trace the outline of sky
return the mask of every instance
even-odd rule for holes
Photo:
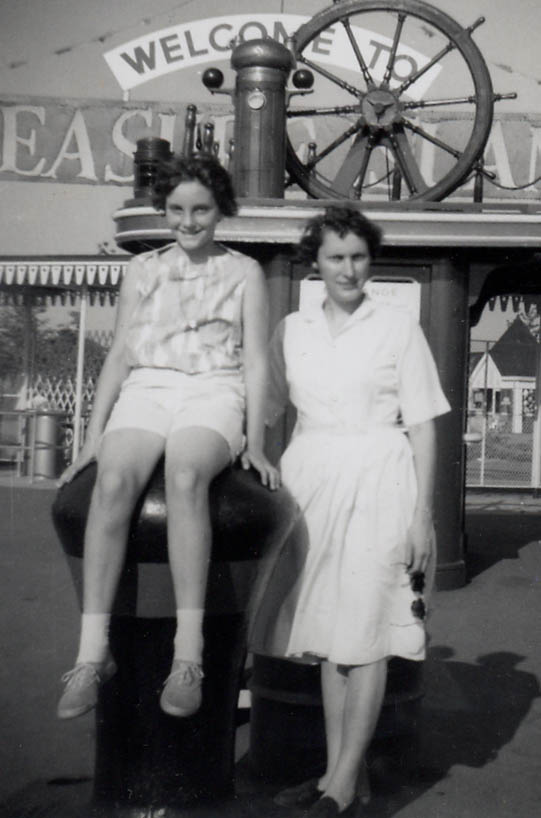
[[[510,299],[504,311],[498,298],[492,311],[487,303],[485,307],[478,324],[470,329],[470,337],[472,345],[472,351],[478,351],[484,348],[484,342],[495,342],[506,330],[511,323],[516,319],[517,315],[512,308]]]
[[[3,93],[121,98],[120,89],[102,57],[103,52],[143,34],[182,22],[230,13],[271,12],[312,15],[332,3],[312,0],[179,0],[91,0],[16,0],[0,0],[0,81]],[[503,93],[521,88],[522,110],[541,109],[541,67],[537,42],[541,25],[541,4],[535,0],[435,0],[431,5],[447,13],[465,27],[482,15],[487,21],[475,31],[474,38],[490,68],[496,89]],[[138,90],[134,98],[145,99],[168,94],[183,95],[188,93],[184,72],[176,72],[174,82],[162,83],[154,81]],[[88,71],[89,64],[93,64],[94,70]]]

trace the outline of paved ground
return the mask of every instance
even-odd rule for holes
[[[541,500],[528,495],[497,492],[467,495],[468,583],[461,589],[436,593],[429,627],[431,639],[429,657],[425,664],[426,696],[423,703],[419,756],[404,757],[402,768],[392,770],[377,761],[370,770],[375,796],[363,815],[370,818],[538,818],[541,801],[541,624],[541,544]],[[45,482],[32,489],[0,484],[0,505],[3,523],[0,533],[0,569],[3,580],[0,601],[0,642],[4,651],[0,672],[0,817],[5,818],[87,818],[93,766],[93,716],[66,723],[57,722],[54,713],[61,673],[70,665],[77,632],[77,606],[67,568],[48,519],[52,490]],[[272,784],[261,785],[251,777],[246,758],[247,727],[238,730],[238,798],[232,803],[181,813],[192,818],[284,818],[289,814],[271,804]]]

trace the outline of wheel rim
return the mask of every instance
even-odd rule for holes
[[[465,29],[446,14],[418,0],[340,0],[331,7],[322,11],[297,30],[295,37],[295,52],[299,67],[310,67],[320,84],[325,84],[320,100],[330,91],[333,104],[308,107],[295,104],[288,109],[287,169],[290,178],[311,196],[318,198],[366,199],[370,177],[376,175],[374,158],[377,152],[380,166],[384,155],[387,166],[385,180],[389,198],[399,198],[397,191],[401,185],[410,200],[440,201],[463,183],[482,154],[490,132],[493,114],[493,92],[489,73],[481,53],[471,38],[472,27]],[[378,80],[360,41],[359,26],[374,20],[389,33],[384,75]],[[468,92],[447,98],[411,96],[414,87],[439,69],[443,73],[447,68],[446,83],[459,78]],[[425,125],[434,109],[444,110],[444,118],[451,111],[465,108],[468,112],[459,128],[459,145],[441,138]],[[310,52],[324,53],[323,43],[328,50],[337,30],[355,62],[355,71],[339,71],[318,61]],[[412,72],[403,79],[392,75],[400,60],[410,59],[402,54],[406,35],[412,36],[430,52],[416,68],[412,57]],[[296,150],[295,124],[310,118],[314,130],[331,132],[321,142],[301,143],[302,150]],[[433,152],[443,169],[436,179],[423,172],[415,147]],[[381,189],[376,198],[386,197]]]

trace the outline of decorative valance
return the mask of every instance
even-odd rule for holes
[[[75,303],[81,290],[86,288],[91,304],[97,300],[101,303],[109,302],[114,303],[119,285],[131,257],[123,255],[111,257],[23,258],[0,258],[0,304],[21,303],[30,292],[33,301],[42,302],[66,302]]]

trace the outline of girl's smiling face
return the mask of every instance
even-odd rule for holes
[[[166,198],[165,212],[167,223],[180,247],[193,259],[204,257],[213,241],[216,227],[222,216],[212,192],[196,179],[182,182]]]
[[[333,231],[327,229],[323,236],[323,240],[319,248],[315,266],[324,282],[329,299],[347,311],[352,312],[357,308],[363,299],[363,288],[369,277],[371,259],[367,241],[350,231],[342,237]]]

